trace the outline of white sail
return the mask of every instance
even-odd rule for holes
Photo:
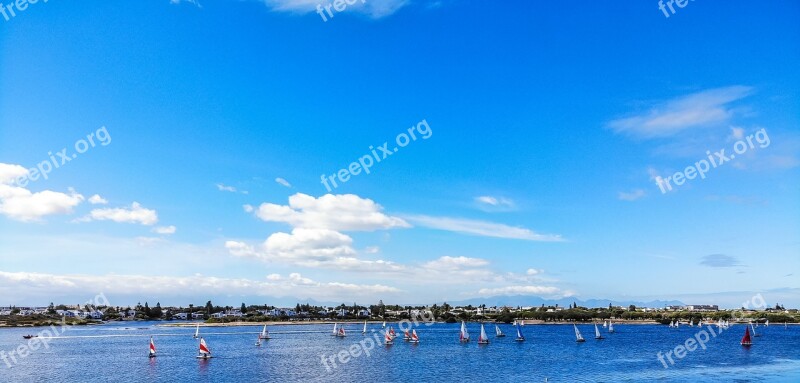
[[[386,322],[384,321],[382,325],[382,328],[385,328],[386,326]]]
[[[609,326],[608,330],[610,333],[614,333],[613,323],[611,322],[609,322]]]
[[[486,334],[485,329],[483,324],[481,324],[481,329],[479,338],[478,343],[488,343],[488,338]]]
[[[577,341],[582,341],[584,340],[581,334],[576,325],[573,324],[574,329]]]
[[[496,332],[496,336],[502,336],[504,335],[498,325],[495,325]]]
[[[267,338],[268,334],[267,329],[267,325],[265,324],[262,330],[261,334],[261,338]]]
[[[155,357],[156,355],[156,349],[154,343],[152,335],[150,339],[149,352],[149,356],[151,357]]]
[[[596,339],[601,339],[602,337],[598,328],[597,324],[594,325],[595,329],[595,335]]]
[[[366,334],[367,330],[367,322],[365,319],[364,326],[362,332],[362,334]]]
[[[200,337],[200,343],[199,347],[198,358],[209,358],[211,357],[211,353],[204,339]]]
[[[335,336],[338,334],[338,330],[337,328],[338,324],[336,323],[334,323],[333,332],[332,330],[332,335]]]
[[[765,327],[768,327],[769,325],[769,320],[766,320],[765,323]]]
[[[469,335],[464,321],[462,321],[461,328],[460,332],[461,332],[460,337],[462,341],[468,341],[469,339]]]
[[[608,322],[606,321],[604,321],[603,324],[603,328],[606,328],[608,326]]]
[[[197,324],[196,329],[196,331],[194,335],[194,338],[198,338],[199,336],[199,326],[200,328],[199,324]]]

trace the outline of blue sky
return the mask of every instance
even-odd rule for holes
[[[123,304],[147,300],[179,305],[212,297],[225,303],[293,297],[323,301],[424,302],[522,294],[551,298],[670,299],[735,306],[760,292],[768,302],[800,306],[800,171],[800,28],[797,2],[693,2],[666,18],[655,2],[516,2],[369,0],[349,6],[325,21],[313,10],[318,3],[300,0],[101,3],[50,2],[33,4],[0,25],[0,290],[11,304],[37,304],[57,300],[85,300],[101,292]],[[329,192],[319,178],[333,175],[387,141],[392,149],[397,136],[423,122],[430,130],[416,130],[417,139]],[[723,149],[730,155],[737,140],[754,144],[732,160],[663,194],[657,183]],[[14,179],[36,176],[28,171],[64,148],[77,156],[47,175],[22,185]],[[76,154],[75,144],[93,133],[96,145]]]

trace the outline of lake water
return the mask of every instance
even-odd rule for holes
[[[362,324],[347,324],[348,336],[343,339],[331,336],[332,325],[277,325],[269,327],[272,337],[260,347],[254,345],[260,327],[253,326],[200,328],[214,356],[211,360],[196,360],[198,341],[192,338],[194,328],[163,327],[161,322],[116,322],[100,326],[68,328],[60,338],[50,340],[48,348],[40,348],[14,363],[7,357],[10,366],[0,360],[0,382],[90,381],[95,382],[241,382],[264,381],[369,382],[453,381],[457,379],[538,382],[586,382],[654,381],[665,382],[701,381],[706,382],[800,382],[800,326],[773,325],[756,329],[762,336],[753,339],[755,344],[748,349],[738,345],[745,326],[736,325],[709,340],[705,350],[698,348],[666,369],[655,354],[669,352],[701,329],[684,327],[673,330],[664,325],[615,325],[615,334],[603,332],[606,339],[596,342],[592,325],[578,325],[587,342],[576,344],[572,325],[529,325],[522,328],[527,342],[516,343],[512,325],[500,325],[508,337],[495,339],[493,324],[486,327],[492,343],[478,346],[479,323],[467,324],[473,341],[464,345],[458,342],[459,324],[421,324],[416,328],[421,340],[419,346],[403,342],[400,332],[393,346],[376,345],[366,356],[358,342],[370,347],[366,337],[374,338],[372,331],[380,331],[380,324],[370,324],[368,336],[361,335]],[[0,349],[7,353],[27,343],[21,335],[39,332],[45,328],[0,329]],[[322,358],[350,348],[362,352],[342,365],[337,358],[335,368],[328,359],[327,369]],[[147,356],[148,340],[153,335],[159,356],[150,360]]]

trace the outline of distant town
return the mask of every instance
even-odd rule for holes
[[[609,320],[668,324],[672,321],[712,321],[725,320],[782,323],[798,323],[800,319],[799,309],[787,309],[780,305],[758,309],[745,308],[722,310],[716,305],[700,305],[668,306],[659,308],[628,306],[613,306],[590,308],[578,306],[575,302],[567,307],[557,305],[517,307],[480,305],[452,306],[446,303],[426,306],[409,306],[387,305],[382,302],[367,306],[361,305],[317,306],[299,303],[292,307],[279,307],[263,305],[218,306],[209,301],[204,305],[189,304],[185,307],[161,306],[158,302],[152,306],[147,302],[129,307],[52,304],[46,307],[0,307],[0,327],[34,326],[54,324],[57,320],[75,324],[96,324],[106,321],[128,321],[151,320],[176,321],[204,321],[208,323],[255,322],[281,321],[286,322],[320,321],[395,320],[426,318],[444,322],[469,321],[492,321],[510,323],[518,319],[536,323],[585,322],[600,320]]]

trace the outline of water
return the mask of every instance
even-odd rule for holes
[[[512,325],[501,325],[508,337],[495,339],[493,325],[486,326],[492,344],[478,346],[479,323],[467,324],[473,341],[465,345],[458,342],[459,324],[422,324],[416,328],[422,343],[414,345],[404,342],[400,333],[393,346],[376,345],[368,357],[363,353],[342,365],[337,358],[335,368],[328,359],[328,370],[321,357],[336,354],[351,347],[360,351],[359,342],[369,346],[361,332],[363,324],[347,323],[348,337],[340,338],[331,336],[332,325],[277,325],[269,327],[272,338],[259,347],[254,344],[261,327],[254,326],[201,328],[201,334],[207,341],[215,358],[206,361],[196,359],[198,341],[191,338],[195,328],[162,327],[162,322],[115,322],[108,325],[70,328],[59,338],[50,340],[48,348],[40,348],[10,367],[0,360],[0,382],[82,381],[103,382],[135,381],[170,382],[180,381],[203,382],[301,381],[324,382],[393,382],[503,379],[509,381],[540,382],[594,382],[647,381],[670,382],[696,381],[713,382],[800,382],[800,326],[759,327],[753,347],[745,348],[738,345],[745,326],[736,325],[708,341],[706,351],[699,348],[665,369],[656,356],[657,352],[665,353],[701,330],[697,328],[670,329],[661,325],[615,325],[616,332],[599,341],[593,339],[593,325],[578,325],[587,342],[576,344],[572,325],[529,325],[522,328],[527,340],[523,343],[516,343]],[[8,353],[27,342],[21,336],[44,329],[0,329],[0,349]],[[147,358],[148,340],[153,335],[159,355],[153,359]],[[372,331],[380,331],[380,324],[370,324],[368,337],[373,338]]]

